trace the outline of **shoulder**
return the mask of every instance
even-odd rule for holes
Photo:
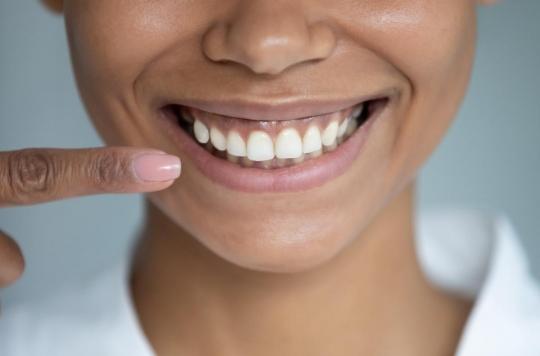
[[[495,245],[505,232],[500,230],[510,223],[503,213],[469,208],[444,206],[420,212],[417,216],[416,225],[416,242],[418,258],[424,272],[430,281],[443,288],[468,298],[473,298],[478,294],[490,266],[490,260],[495,251]]]
[[[24,303],[6,308],[0,317],[0,356],[22,356],[45,355],[55,356],[136,355],[149,355],[144,345],[135,349],[141,342],[132,312],[124,295],[123,281],[119,271],[111,270],[87,281],[79,283],[67,289],[59,290],[38,302]]]
[[[428,278],[435,284],[442,288],[474,300],[474,306],[463,333],[458,356],[486,355],[495,356],[532,355],[540,355],[540,287],[530,271],[530,265],[515,228],[508,215],[501,212],[489,212],[471,209],[444,208],[423,213],[417,224],[418,234],[418,250],[419,260]]]

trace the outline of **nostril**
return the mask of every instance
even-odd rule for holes
[[[335,48],[337,43],[337,39],[335,34],[333,30],[327,24],[321,23],[317,23],[312,26],[310,31],[311,37],[310,41],[311,43],[310,49],[313,51],[312,55],[313,59],[323,59],[329,57],[333,52]]]
[[[302,13],[288,5],[269,3],[256,2],[232,18],[213,24],[203,36],[202,49],[206,57],[212,61],[222,63],[233,63],[240,64],[257,74],[278,74],[290,67],[307,62],[323,60],[331,55],[336,45],[336,36],[329,24],[322,22],[308,23]]]
[[[226,55],[226,50],[225,45],[227,41],[226,36],[227,30],[225,24],[216,24],[209,29],[203,36],[202,43],[202,50],[204,55],[209,59],[216,62],[220,62],[229,60]]]

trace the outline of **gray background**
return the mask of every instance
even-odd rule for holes
[[[514,223],[532,260],[536,276],[540,276],[540,186],[540,38],[540,0],[513,0],[480,11],[479,51],[471,87],[458,119],[437,152],[430,159],[421,176],[419,203],[422,210],[437,205],[460,205],[507,213]],[[62,19],[46,12],[35,1],[25,0],[12,1],[2,0],[0,4],[0,150],[42,146],[71,147],[97,146],[102,144],[88,120],[77,95],[71,72]],[[40,205],[0,210],[0,227],[18,239],[27,257],[27,270],[21,281],[2,292],[3,303],[7,304],[38,297],[72,281],[89,276],[117,259],[136,233],[142,216],[140,196],[115,195],[79,198]]]

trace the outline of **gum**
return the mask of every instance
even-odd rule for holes
[[[318,127],[321,133],[332,121],[336,121],[340,124],[344,120],[351,115],[355,107],[351,107],[340,111],[323,115],[297,119],[293,120],[271,121],[264,121],[236,118],[211,113],[192,108],[183,108],[181,114],[184,119],[191,121],[196,119],[204,123],[209,130],[214,127],[220,130],[224,135],[233,130],[239,133],[246,142],[250,133],[257,130],[265,131],[274,141],[281,130],[291,127],[297,130],[301,137],[310,126],[314,125]]]

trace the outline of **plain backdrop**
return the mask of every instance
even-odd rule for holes
[[[421,175],[418,207],[425,209],[441,205],[464,206],[509,215],[522,239],[533,265],[536,276],[540,276],[540,74],[540,0],[512,0],[480,11],[478,56],[470,89],[459,116],[443,143],[428,162]],[[37,0],[1,1],[0,6],[0,150],[28,147],[81,147],[102,145],[86,116],[78,97],[71,71],[62,18],[48,13],[40,7]],[[27,269],[23,278],[14,286],[0,292],[3,305],[35,298],[80,278],[85,278],[113,263],[123,252],[136,235],[142,217],[141,196],[116,195],[87,197],[27,207],[0,209],[0,227],[18,239],[26,255]]]

